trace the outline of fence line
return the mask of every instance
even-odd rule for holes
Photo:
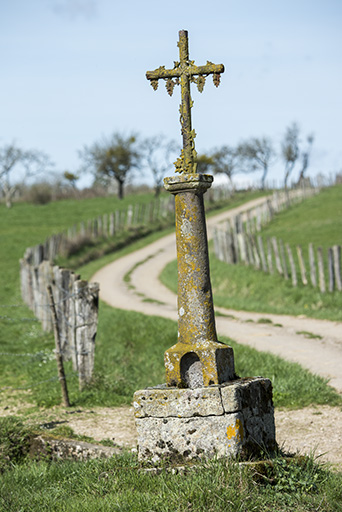
[[[315,249],[312,243],[308,244],[307,256],[304,257],[303,248],[298,245],[294,254],[290,245],[275,237],[267,238],[266,243],[258,233],[262,226],[270,221],[275,213],[302,199],[315,192],[306,190],[305,194],[290,194],[280,197],[274,197],[260,207],[246,212],[235,217],[221,226],[214,228],[214,250],[216,257],[220,260],[230,264],[243,263],[272,274],[276,272],[287,280],[291,279],[292,284],[295,288],[300,280],[304,286],[310,284],[314,287],[318,288],[322,293],[342,290],[341,259],[341,245],[335,245],[327,250],[326,258],[321,247]]]
[[[321,247],[315,248],[310,242],[305,257],[302,246],[297,245],[294,253],[290,245],[275,237],[267,238],[266,243],[261,236],[257,234],[257,230],[251,231],[247,221],[252,215],[246,215],[247,222],[243,223],[241,215],[222,226],[216,228],[214,232],[214,250],[216,257],[220,260],[230,264],[243,263],[272,274],[276,271],[280,275],[287,280],[291,279],[292,285],[297,287],[299,279],[305,287],[309,284],[323,292],[342,291],[341,258],[341,245],[330,246],[325,256]],[[263,223],[267,219],[263,216]]]
[[[50,261],[44,260],[37,265],[33,256],[33,251],[27,250],[23,259],[20,260],[21,289],[23,300],[30,308],[41,323],[44,331],[52,331],[53,325],[47,288],[51,285],[56,308],[61,342],[61,353],[64,360],[72,360],[73,368],[79,375],[80,388],[90,382],[94,366],[95,339],[97,330],[99,285],[82,280],[72,271],[53,265]]]
[[[117,210],[113,212],[107,213],[92,219],[84,220],[72,226],[65,231],[60,233],[54,234],[47,238],[45,242],[27,250],[34,253],[25,257],[33,258],[34,265],[38,265],[44,260],[54,261],[58,255],[67,254],[68,250],[72,244],[84,240],[95,241],[101,238],[109,239],[125,231],[161,221],[165,221],[174,216],[174,201],[172,196],[169,196],[156,199],[148,204],[137,203],[136,205],[130,205],[124,210]],[[230,197],[230,192],[226,189],[221,188],[208,191],[206,200],[210,204]]]
[[[276,191],[260,205],[247,210],[237,215],[219,227],[216,227],[214,239],[215,251],[219,259],[232,263],[236,263],[240,261],[244,263],[251,261],[254,263],[254,258],[258,259],[261,257],[257,251],[256,244],[249,242],[248,237],[261,231],[262,227],[269,223],[273,219],[274,215],[296,203],[300,202],[306,198],[318,193],[318,189],[305,187],[286,191]],[[273,270],[272,262],[268,262],[271,274]],[[220,244],[219,239],[222,243],[224,239],[228,239],[225,242]],[[262,259],[263,266],[266,262]],[[223,233],[218,234],[219,230]]]

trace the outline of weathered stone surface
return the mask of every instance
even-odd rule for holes
[[[185,343],[179,342],[166,351],[164,355],[167,382],[169,386],[178,386],[182,387],[186,386],[190,388],[220,384],[235,378],[234,354],[232,348],[220,342],[207,340],[198,341],[192,345]],[[197,366],[191,369],[191,363]]]
[[[244,436],[243,421],[240,412],[230,415],[184,418],[141,418],[136,420],[138,435],[139,459],[151,458],[155,461],[166,458],[177,459],[189,459],[198,458],[202,456],[213,457],[233,456],[241,451]]]
[[[171,388],[161,389],[148,389],[135,392],[133,399],[133,405],[136,418],[151,417],[163,418],[174,417],[180,417],[184,418],[200,416],[223,415],[224,411],[219,387],[204,387],[206,388],[188,389]]]
[[[135,393],[134,398],[139,454],[140,459],[150,458],[156,461],[163,458],[190,459],[202,456],[208,457],[217,456],[221,457],[241,455],[248,457],[265,449],[272,452],[276,444],[275,437],[274,412],[272,398],[272,385],[270,379],[259,378],[241,379],[222,385],[191,389],[170,388],[141,390]]]
[[[66,459],[84,461],[97,458],[108,458],[114,456],[112,455],[123,453],[120,448],[97,445],[85,442],[67,439],[56,439],[51,437],[45,436],[37,436],[32,440],[29,453],[32,458],[57,460]]]
[[[239,380],[224,384],[220,388],[223,408],[226,413],[235,412],[247,408],[251,408],[255,414],[259,414],[262,412],[268,412],[272,404],[272,384],[270,380],[260,377],[255,378],[239,379]]]

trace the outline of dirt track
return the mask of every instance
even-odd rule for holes
[[[259,350],[271,352],[291,361],[297,362],[311,371],[330,380],[330,385],[342,393],[342,323],[282,315],[261,314],[215,308],[227,317],[217,316],[216,321],[218,334],[230,337],[240,343],[249,345]],[[92,281],[100,282],[100,295],[103,300],[113,307],[141,312],[150,315],[161,316],[177,320],[177,297],[159,281],[159,275],[165,265],[176,258],[175,234],[163,238],[102,268],[93,276]],[[211,236],[213,226],[244,209],[246,205],[210,218],[207,222],[209,239]],[[306,331],[322,337],[322,339],[308,339],[302,334],[297,334],[298,331]],[[253,322],[265,317],[272,321],[273,325]],[[130,283],[124,282],[124,275],[130,272]],[[249,203],[249,207],[262,201],[262,198]],[[280,327],[273,324],[282,324]]]
[[[342,393],[342,327],[341,323],[299,317],[241,312],[215,308],[227,317],[217,316],[216,321],[218,334],[228,336],[240,343],[249,345],[259,350],[271,352],[291,361],[297,362],[314,373],[330,379],[330,385]],[[113,307],[141,312],[150,315],[161,316],[177,320],[177,297],[159,281],[159,275],[165,265],[176,258],[175,235],[169,235],[140,250],[114,262],[103,268],[94,275],[92,281],[100,282],[100,295],[103,300]],[[289,450],[307,453],[314,451],[324,459],[342,467],[342,419],[341,408],[324,406],[319,408],[313,407],[295,411],[276,411],[277,442]],[[130,410],[120,411],[120,419],[124,422],[121,430],[115,411],[100,413],[102,429],[106,427],[105,417],[114,422],[113,429],[108,426],[119,444],[132,444],[135,440],[135,430]],[[247,205],[210,218],[207,222],[209,239],[211,237],[213,226],[244,209]],[[297,331],[307,331],[322,337],[322,339],[308,339]],[[259,319],[267,317],[273,324],[264,324],[256,323]],[[130,272],[129,288],[123,276]],[[262,198],[249,203],[248,207],[258,204]],[[80,430],[82,422],[78,422],[78,426],[74,424],[75,431]]]

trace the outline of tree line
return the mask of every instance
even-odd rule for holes
[[[112,136],[103,138],[89,146],[85,146],[78,152],[82,164],[77,172],[64,171],[63,178],[75,190],[78,179],[85,173],[91,173],[94,179],[93,183],[107,187],[114,181],[117,185],[119,199],[124,197],[125,185],[134,171],[142,172],[147,169],[151,172],[154,182],[155,195],[159,194],[162,187],[164,177],[173,171],[174,161],[181,150],[178,144],[162,135],[143,138],[137,133],[125,135],[116,131]],[[304,179],[309,165],[314,136],[310,134],[302,141],[298,123],[293,123],[286,128],[278,152],[270,136],[255,137],[245,140],[234,146],[224,145],[197,155],[195,161],[195,173],[225,174],[234,190],[234,176],[239,173],[262,172],[261,186],[264,190],[269,171],[276,161],[282,160],[284,167],[284,188],[288,187],[289,178],[296,164],[300,166],[298,182]],[[19,173],[21,183],[34,176],[51,171],[54,165],[48,155],[41,151],[35,150],[26,151],[18,147],[14,143],[0,147],[0,189],[8,207],[10,207],[19,182],[14,180],[14,175]]]

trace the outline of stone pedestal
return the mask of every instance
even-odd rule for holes
[[[276,445],[275,436],[274,413],[272,399],[272,385],[270,379],[256,378],[240,379],[223,384],[193,389],[170,388],[163,385],[135,392],[133,404],[135,413],[138,436],[139,458],[152,460],[156,462],[163,459],[181,461],[206,457],[222,457],[239,455],[245,458],[256,455],[262,451],[272,452]]]

